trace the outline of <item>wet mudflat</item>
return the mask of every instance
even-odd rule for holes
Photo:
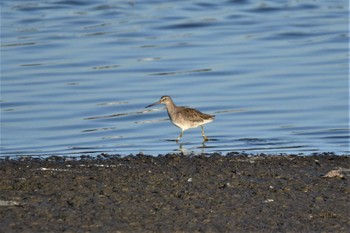
[[[246,154],[230,153],[224,156],[214,154],[203,156],[168,155],[156,157],[141,155],[126,157],[103,155],[96,158],[82,157],[78,159],[54,157],[44,159],[26,158],[15,160],[0,160],[0,232],[7,232],[350,232],[349,212],[350,208],[350,157],[325,154],[310,156],[273,156],[261,155],[251,156]]]

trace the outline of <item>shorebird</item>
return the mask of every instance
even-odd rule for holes
[[[146,108],[153,106],[157,104],[165,104],[169,118],[173,124],[181,129],[181,134],[177,137],[176,142],[178,142],[183,135],[185,130],[196,127],[201,126],[202,131],[202,135],[204,139],[204,141],[208,141],[208,139],[204,133],[204,129],[203,125],[213,121],[215,116],[213,115],[205,114],[195,109],[180,106],[176,106],[172,100],[170,96],[162,96],[158,102],[146,106]]]

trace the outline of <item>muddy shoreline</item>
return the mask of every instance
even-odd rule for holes
[[[140,155],[124,157],[108,155],[103,155],[93,158],[84,155],[78,159],[57,157],[42,159],[35,158],[7,159],[0,159],[0,232],[350,232],[350,156],[337,156],[333,154],[323,154],[308,156],[286,155],[282,156],[254,155],[230,153],[225,156],[217,155],[188,156],[173,154],[155,157]]]

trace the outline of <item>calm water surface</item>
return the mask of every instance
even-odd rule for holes
[[[234,0],[228,1],[199,1],[75,0],[18,1],[14,0],[3,0],[1,4],[1,156],[34,155],[62,155],[110,153],[128,154],[141,152],[154,155],[181,151],[187,153],[244,151],[254,153],[295,153],[334,152],[338,154],[349,154],[349,30],[349,4],[347,0],[265,1]],[[200,128],[186,131],[179,145],[174,140],[181,131],[170,123],[162,105],[146,110],[145,106],[158,100],[163,94],[172,96],[176,104],[197,108],[203,112],[216,115],[216,120],[204,127],[210,140],[203,145]]]

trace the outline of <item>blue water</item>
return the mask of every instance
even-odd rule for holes
[[[37,1],[3,0],[1,4],[1,156],[34,155],[71,155],[107,153],[127,154],[140,152],[155,155],[173,152],[195,153],[228,152],[233,151],[255,153],[295,153],[334,152],[338,154],[349,154],[349,4],[347,0],[265,1],[234,0],[228,1],[201,1],[73,0],[55,0]],[[203,145],[200,128],[188,130],[178,145],[174,140],[181,131],[170,123],[162,105],[148,109],[143,107],[159,100],[162,95],[171,95],[176,104],[197,108],[203,112],[216,115],[215,121],[205,126],[205,131],[210,140]]]

